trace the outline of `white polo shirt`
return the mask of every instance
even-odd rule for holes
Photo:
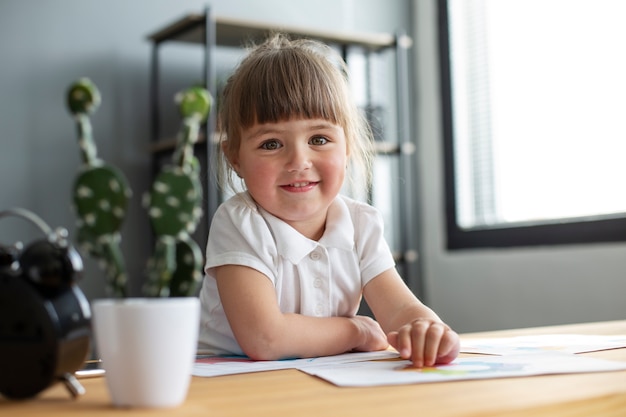
[[[383,235],[383,222],[380,214],[373,206],[339,195],[330,206],[324,234],[319,241],[308,239],[284,222],[258,206],[248,193],[244,192],[234,196],[220,206],[213,217],[206,250],[205,276],[200,296],[201,306],[201,325],[198,348],[200,353],[221,354],[243,354],[232,333],[219,298],[213,268],[224,265],[241,265],[256,269],[267,277],[275,288],[281,312],[323,317],[340,316],[350,317],[355,315],[359,307],[363,288],[371,279],[395,265],[391,252]]]

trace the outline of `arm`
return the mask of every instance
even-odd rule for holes
[[[437,363],[448,363],[455,359],[460,349],[460,343],[458,335],[447,326],[433,311],[418,300],[403,281],[395,269],[391,268],[371,280],[364,288],[364,296],[370,308],[388,336],[389,343],[398,350],[402,358],[411,360],[416,367],[431,366]]]
[[[280,311],[274,287],[269,279],[261,273],[251,268],[235,265],[226,265],[216,268],[216,279],[220,298],[233,333],[243,351],[250,357],[256,360],[274,360],[292,357],[312,357],[338,354],[353,350],[382,350],[388,346],[386,336],[378,324],[370,318],[358,316],[350,318],[342,317],[311,317],[298,314],[285,314]]]

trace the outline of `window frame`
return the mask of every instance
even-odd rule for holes
[[[600,216],[578,219],[564,219],[543,223],[513,223],[494,226],[466,229],[460,227],[457,221],[457,205],[455,175],[453,116],[450,60],[449,55],[450,47],[448,25],[448,0],[438,0],[438,24],[442,119],[445,202],[446,246],[448,250],[486,248],[499,248],[529,246],[582,244],[606,242],[626,242],[626,217],[622,215]]]

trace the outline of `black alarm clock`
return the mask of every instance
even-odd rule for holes
[[[73,374],[84,365],[90,350],[91,332],[91,312],[89,302],[75,282],[82,276],[83,265],[81,257],[68,241],[68,232],[62,228],[52,229],[40,218],[30,211],[18,208],[0,211],[0,219],[9,216],[22,218],[37,226],[46,237],[24,246],[20,243],[9,245],[0,245],[0,394],[11,399],[24,399],[33,397],[56,382],[64,383],[74,398],[83,393],[84,389]]]

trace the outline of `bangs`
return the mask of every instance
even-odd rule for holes
[[[336,74],[342,74],[336,69],[328,71],[334,65],[326,58],[321,59],[316,53],[293,48],[260,56],[258,60],[248,67],[247,74],[242,74],[240,86],[246,86],[240,92],[239,96],[241,100],[238,124],[246,129],[256,123],[272,123],[296,118],[323,119],[337,125],[345,126],[344,114],[346,95],[344,91],[338,91],[336,86],[343,86],[344,82],[338,82]]]

